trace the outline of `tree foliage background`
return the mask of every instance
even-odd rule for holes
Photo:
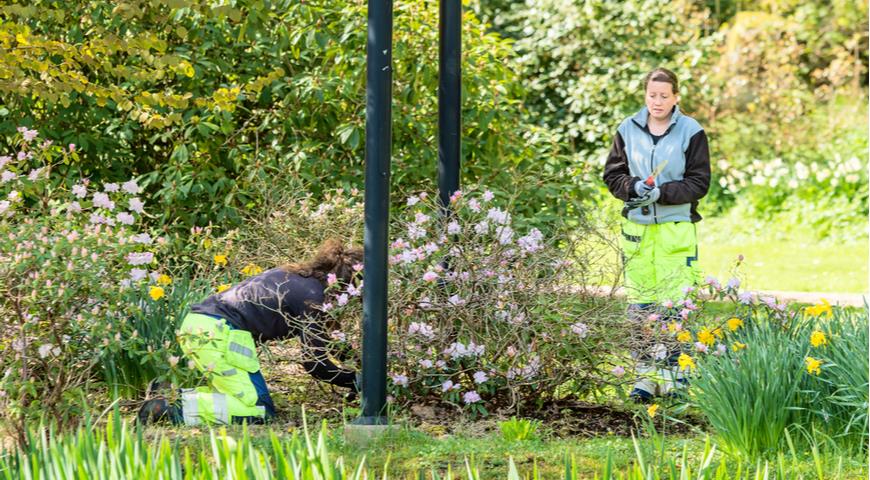
[[[9,137],[19,125],[28,125],[59,142],[77,144],[82,160],[64,173],[103,182],[138,175],[153,200],[160,204],[160,223],[187,226],[213,221],[230,225],[240,220],[240,210],[256,208],[261,203],[252,184],[300,181],[315,193],[332,186],[362,187],[364,158],[366,2],[357,0],[304,2],[241,0],[213,8],[213,2],[178,0],[64,2],[44,0],[3,6],[0,10],[0,99],[0,136]],[[546,130],[524,123],[522,82],[509,63],[509,43],[486,31],[470,13],[464,21],[463,149],[465,179],[510,189],[522,184],[528,210],[572,215],[572,206],[551,201],[562,188],[547,177],[562,176],[560,146]],[[437,165],[437,5],[420,0],[395,4],[393,119],[393,183],[406,189],[427,186],[435,180]]]
[[[866,211],[866,171],[853,171],[847,162],[866,149],[867,58],[867,4],[859,1],[705,0],[652,1],[554,0],[515,2],[480,0],[466,3],[463,24],[463,183],[482,183],[518,199],[515,209],[545,227],[556,219],[575,219],[595,200],[603,154],[619,121],[642,105],[642,74],[662,64],[681,76],[682,107],[703,122],[710,135],[717,179],[708,203],[714,212],[729,208],[739,196],[751,197],[762,210],[783,208],[788,196],[769,167],[778,159],[793,176],[800,163],[814,175],[812,197],[846,199],[845,211]],[[263,186],[307,189],[317,194],[335,186],[362,188],[364,158],[366,1],[235,0],[218,4],[206,0],[10,1],[0,7],[0,154],[11,154],[9,139],[20,124],[35,128],[56,142],[77,145],[80,160],[54,171],[60,182],[84,177],[101,183],[137,176],[149,196],[154,225],[177,230],[213,222],[230,227],[263,204]],[[437,158],[437,1],[405,0],[394,3],[393,184],[400,189],[430,188],[435,182]]]

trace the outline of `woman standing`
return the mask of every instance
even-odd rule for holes
[[[357,391],[356,372],[337,367],[329,358],[330,350],[329,330],[320,309],[328,284],[350,285],[359,280],[363,253],[361,248],[346,248],[337,240],[328,240],[322,245],[314,258],[305,263],[287,265],[264,272],[192,306],[179,329],[178,340],[185,355],[205,377],[208,386],[182,390],[180,402],[173,403],[162,397],[146,400],[139,412],[138,418],[143,424],[165,419],[178,424],[196,425],[201,424],[260,423],[274,416],[275,408],[260,370],[255,343],[298,336],[302,344],[305,370],[317,379]]]
[[[696,225],[702,218],[697,211],[698,202],[708,191],[711,173],[707,137],[702,127],[692,118],[680,112],[678,80],[674,72],[658,67],[647,75],[644,82],[646,106],[619,125],[605,166],[603,178],[613,196],[624,202],[621,240],[626,288],[631,316],[637,317],[659,302],[678,299],[683,287],[696,284],[699,274],[696,264],[698,257]],[[668,380],[656,392],[656,382],[643,378],[636,384],[632,396],[645,401],[657,393],[664,394],[672,387],[677,375],[670,369],[662,372]],[[642,362],[638,368],[640,374],[654,373],[655,369]],[[640,361],[648,360],[640,353]]]

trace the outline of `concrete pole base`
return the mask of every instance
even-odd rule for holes
[[[347,424],[344,429],[344,440],[349,444],[360,447],[365,447],[380,438],[388,432],[395,429],[393,425],[377,424]]]

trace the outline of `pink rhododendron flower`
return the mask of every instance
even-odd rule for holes
[[[130,180],[123,183],[121,187],[124,192],[130,194],[134,195],[139,194],[141,190],[135,180]]]
[[[589,328],[586,324],[581,322],[578,322],[571,325],[571,329],[573,333],[577,335],[581,338],[585,338],[588,334]]]
[[[611,373],[617,377],[621,377],[625,374],[625,370],[624,367],[620,366],[616,366],[611,369]]]
[[[543,239],[543,235],[537,228],[533,228],[528,235],[519,238],[517,243],[526,253],[534,253],[542,248],[541,242]]]
[[[412,322],[408,328],[408,335],[419,335],[425,338],[430,340],[435,337],[435,333],[433,327],[423,322]]]
[[[144,203],[138,198],[134,197],[129,200],[128,206],[130,210],[140,214],[144,213]]]
[[[494,198],[494,194],[490,190],[486,190],[482,196],[482,199],[487,202],[492,200]]]
[[[330,333],[330,336],[333,340],[341,342],[345,342],[347,338],[345,333],[338,330],[335,330]]]
[[[422,238],[426,235],[425,229],[416,224],[409,224],[407,232],[409,237],[413,240],[418,240]]]
[[[349,300],[349,296],[345,293],[341,293],[337,298],[337,303],[339,306],[343,306],[347,304]]]
[[[72,193],[78,198],[85,198],[87,194],[87,189],[85,185],[79,184],[77,184],[72,187]]]
[[[137,282],[146,278],[148,273],[145,269],[133,268],[130,272],[130,278],[133,282]]]
[[[484,383],[489,380],[489,378],[486,373],[487,372],[482,371],[478,371],[473,374],[473,378],[475,382],[475,383],[480,384]]]
[[[401,386],[407,387],[409,382],[408,377],[404,375],[398,374],[390,374],[391,378],[394,384]]]
[[[106,193],[100,192],[95,192],[93,196],[93,206],[101,208],[105,208],[112,211],[115,207],[115,202],[111,201]]]
[[[130,214],[126,212],[120,212],[116,217],[118,222],[125,225],[133,225],[135,222],[135,218]]]
[[[430,271],[428,271],[422,276],[423,281],[428,282],[433,282],[438,279],[438,274],[434,272]]]
[[[327,276],[327,282],[330,286],[335,284],[336,282],[337,284],[337,278],[336,274],[332,273],[329,273]]]
[[[493,221],[494,223],[504,225],[509,223],[510,219],[510,215],[506,212],[498,208],[490,208],[487,213],[487,219]]]
[[[476,391],[472,390],[467,392],[463,396],[463,402],[466,404],[470,404],[475,403],[481,401],[481,397]]]
[[[140,265],[146,265],[152,263],[155,255],[151,252],[136,252],[132,253],[129,253],[126,257],[128,263],[135,266]]]
[[[130,240],[134,243],[138,243],[148,245],[152,243],[152,239],[150,235],[146,233],[143,233],[131,236]]]

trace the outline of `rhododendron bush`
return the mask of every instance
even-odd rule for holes
[[[96,185],[75,176],[76,146],[58,146],[40,139],[37,131],[21,128],[13,144],[15,151],[0,157],[0,336],[3,354],[0,358],[0,415],[5,426],[14,426],[22,436],[24,419],[47,416],[62,423],[75,418],[87,405],[94,380],[106,380],[122,356],[134,365],[126,369],[150,371],[149,365],[167,364],[173,352],[171,322],[148,325],[143,319],[144,313],[168,321],[174,313],[163,308],[176,291],[172,278],[158,270],[156,256],[161,242],[138,228],[145,210],[136,181]],[[160,335],[140,329],[156,330],[170,324],[161,343],[146,345]]]
[[[610,352],[625,351],[624,316],[612,302],[580,294],[574,282],[580,260],[564,253],[574,251],[567,238],[548,238],[536,228],[526,229],[488,190],[481,189],[453,194],[449,215],[443,216],[435,195],[421,193],[408,197],[405,208],[391,217],[389,259],[389,399],[395,403],[426,402],[450,404],[481,415],[494,409],[528,406],[551,399],[558,394],[582,394],[599,388],[614,378],[609,371],[620,362]],[[304,196],[282,202],[282,208],[258,221],[256,235],[235,244],[235,255],[253,259],[257,265],[286,263],[288,251],[298,257],[316,247],[319,241],[330,236],[359,240],[363,219],[359,192],[335,193],[319,204]],[[322,310],[336,326],[329,334],[338,351],[360,352],[361,299],[365,284],[363,272],[360,282],[347,286],[331,280]]]

